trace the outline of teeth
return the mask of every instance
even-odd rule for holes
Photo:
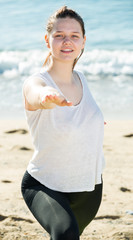
[[[61,50],[64,51],[73,51],[70,49],[64,49],[66,50]]]

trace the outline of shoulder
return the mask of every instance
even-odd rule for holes
[[[26,79],[25,80],[23,85],[23,89],[26,85],[35,85],[33,84],[37,85],[41,85],[45,86],[46,84],[45,85],[46,80],[46,76],[45,72],[37,72],[33,74]]]
[[[74,70],[73,73],[77,75],[82,79],[86,79],[85,75],[81,72],[76,70]]]
[[[78,76],[82,83],[84,83],[88,88],[87,80],[86,76],[81,72],[76,70],[76,72],[74,69],[74,74],[76,74]]]

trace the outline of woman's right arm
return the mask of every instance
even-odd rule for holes
[[[29,77],[25,82],[23,88],[23,92],[25,100],[25,108],[28,110],[33,111],[39,109],[51,109],[56,107],[56,105],[61,106],[71,106],[72,104],[72,103],[66,100],[55,88],[45,85],[45,84],[41,78],[33,77]]]

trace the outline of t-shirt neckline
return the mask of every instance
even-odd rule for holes
[[[76,108],[80,106],[83,100],[84,96],[84,84],[81,77],[77,71],[73,71],[76,72],[77,75],[81,83],[82,87],[82,97],[79,103],[75,105],[69,106],[69,108]],[[57,90],[67,99],[66,97],[55,82],[51,76],[48,72],[49,71],[45,71],[45,73],[46,73],[48,77],[51,81]]]

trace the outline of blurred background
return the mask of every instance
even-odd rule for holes
[[[22,94],[22,87],[24,80],[32,74],[40,70],[42,66],[48,51],[45,45],[44,38],[47,20],[52,13],[62,6],[65,5],[75,10],[81,15],[85,22],[86,34],[87,39],[86,44],[85,51],[83,55],[76,66],[76,69],[83,72],[87,76],[88,85],[94,97],[101,109],[106,120],[118,119],[120,120],[133,119],[133,0],[83,0],[85,1],[78,0],[68,1],[58,0],[51,0],[47,1],[41,0],[0,0],[0,21],[1,25],[0,30],[0,118],[23,118],[24,114]]]

